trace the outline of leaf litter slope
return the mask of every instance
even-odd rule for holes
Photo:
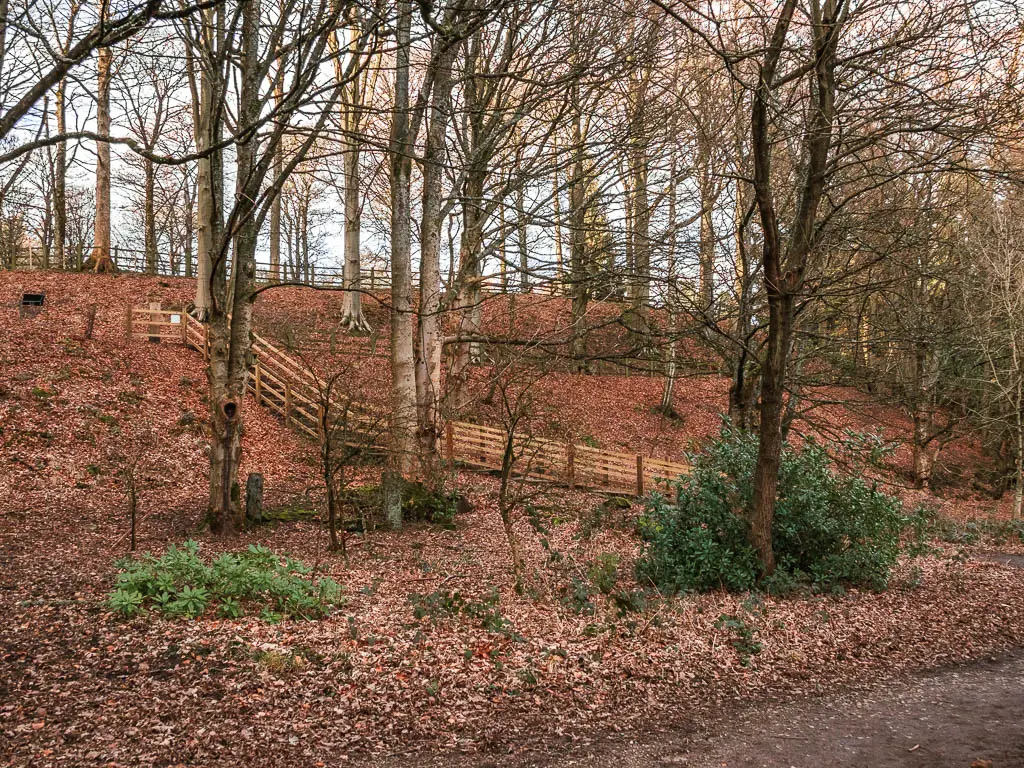
[[[326,622],[269,625],[253,619],[174,621],[152,617],[125,621],[112,616],[102,602],[113,581],[112,561],[126,551],[125,505],[110,457],[148,421],[159,437],[149,448],[141,504],[140,547],[156,551],[195,533],[205,498],[203,439],[185,413],[203,417],[202,378],[195,354],[172,344],[124,343],[123,305],[150,296],[187,301],[188,283],[156,279],[16,274],[4,277],[1,301],[9,308],[22,289],[47,289],[49,308],[37,318],[18,319],[13,308],[1,313],[3,464],[0,492],[0,765],[260,765],[333,764],[342,756],[371,765],[408,751],[495,754],[549,749],[701,719],[702,713],[745,702],[818,694],[834,687],[964,660],[1024,643],[1024,608],[1010,597],[1024,586],[1022,571],[990,561],[935,557],[902,566],[890,593],[768,601],[753,610],[737,596],[711,595],[650,603],[644,613],[621,615],[605,596],[592,596],[593,612],[572,610],[569,589],[599,553],[619,553],[622,589],[635,589],[629,565],[637,547],[627,517],[616,526],[592,526],[595,497],[558,491],[536,500],[548,547],[523,518],[516,522],[532,587],[528,595],[515,594],[493,480],[479,475],[456,478],[474,506],[451,531],[422,527],[357,539],[349,565],[326,555],[324,531],[313,522],[258,529],[233,543],[197,536],[208,553],[260,543],[323,566],[346,588],[348,603]],[[258,409],[248,407],[246,468],[263,471],[271,500],[291,502],[316,484],[309,446]],[[488,625],[465,613],[415,619],[409,593],[458,592],[475,605],[487,602],[495,589],[502,623]],[[722,613],[746,617],[763,649],[744,666],[729,630],[716,626]],[[95,338],[82,340],[82,306],[98,304]]]

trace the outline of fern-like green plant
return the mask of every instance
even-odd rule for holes
[[[267,620],[275,622],[285,619],[315,619],[324,617],[344,601],[341,586],[329,578],[315,578],[312,568],[293,558],[281,557],[262,545],[252,545],[244,552],[222,554],[207,565],[200,555],[199,545],[192,540],[178,546],[172,545],[160,558],[146,553],[134,559],[119,560],[116,564],[121,572],[107,605],[118,614],[131,617],[151,608],[168,616],[196,618],[212,609],[223,618],[238,618],[253,610]]]

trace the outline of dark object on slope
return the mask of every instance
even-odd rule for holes
[[[263,512],[263,503],[264,481],[262,474],[258,473],[249,473],[246,484],[246,519],[249,524],[257,524],[262,522],[264,517]]]
[[[41,310],[44,304],[46,292],[33,293],[29,292],[24,292],[22,296],[19,308],[20,318],[36,316]]]

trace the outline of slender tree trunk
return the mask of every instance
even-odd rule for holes
[[[632,199],[633,249],[635,284],[633,299],[634,310],[645,327],[647,308],[650,302],[651,264],[650,212],[648,198],[648,160],[646,147],[642,146],[635,150],[633,161],[632,183],[633,191]],[[644,344],[648,341],[645,333]]]
[[[669,337],[666,342],[665,378],[660,406],[660,411],[665,415],[675,415],[675,411],[673,403],[674,389],[677,376],[677,351],[678,315],[674,307],[670,306],[668,321],[668,333]]]
[[[184,262],[184,271],[185,277],[190,278],[194,277],[193,242],[195,208],[193,197],[186,192],[184,209],[183,213],[184,219],[183,254]]]
[[[1017,404],[1015,416],[1016,447],[1015,468],[1015,482],[1013,509],[1013,520],[1020,520],[1022,515],[1022,507],[1024,507],[1024,411],[1022,411],[1022,394],[1020,381],[1018,382],[1017,399]]]
[[[571,352],[576,368],[581,372],[588,372],[586,324],[586,313],[590,295],[587,265],[586,220],[586,185],[583,141],[580,117],[577,113],[574,122],[574,164],[569,182],[570,226],[570,287],[572,299],[571,308],[572,335]]]
[[[273,283],[280,281],[281,214],[282,196],[280,187],[274,187],[274,198],[271,205],[269,231],[269,271],[268,280]],[[284,75],[283,64],[279,64],[275,79],[275,102],[279,107],[283,98],[283,79]],[[275,185],[283,170],[283,148],[279,147],[274,157],[273,170]]]
[[[552,193],[554,224],[553,236],[554,238],[554,247],[556,266],[556,279],[559,284],[563,281],[564,272],[562,238],[561,225],[561,205],[560,201],[561,191],[559,185],[559,175],[557,169],[553,173],[552,179],[553,187]],[[555,147],[557,155],[557,139],[555,139]],[[564,286],[560,289],[564,290]]]
[[[477,168],[471,168],[467,175],[462,194],[463,228],[460,244],[458,277],[456,283],[457,299],[456,303],[459,319],[459,342],[455,345],[454,356],[451,369],[451,390],[455,410],[460,410],[466,403],[465,388],[469,378],[471,364],[480,357],[478,337],[481,330],[480,308],[481,304],[481,271],[480,256],[482,245],[484,220],[482,210],[484,172]]]
[[[280,256],[281,244],[281,193],[278,189],[271,206],[269,232],[269,267],[268,280],[273,283],[279,282],[281,278],[281,260]],[[274,160],[274,170],[276,176],[282,169],[281,161],[279,157]]]
[[[675,160],[673,158],[668,205],[667,240],[668,250],[667,259],[666,307],[668,314],[668,337],[666,341],[665,378],[660,406],[661,413],[668,415],[675,414],[673,399],[677,373],[678,311],[676,296],[676,252],[677,196],[675,183],[676,167]]]
[[[202,155],[197,162],[196,206],[197,212],[197,253],[195,315],[203,323],[209,318],[213,306],[212,285],[216,271],[224,269],[225,254],[214,254],[222,238],[223,220],[220,204],[223,199],[223,151],[208,149],[216,146],[220,138],[220,127],[214,116],[216,83],[213,72],[203,68],[197,86],[193,73],[198,69],[189,58],[189,68],[193,102],[193,115],[196,148]],[[204,25],[211,30],[209,34],[219,37],[215,30],[222,24],[219,9],[206,9],[204,13]]]
[[[57,144],[55,149],[53,198],[54,214],[53,233],[55,257],[58,268],[70,270],[75,266],[70,260],[66,249],[67,229],[66,181],[67,163],[67,146],[65,140]],[[56,129],[59,135],[66,133],[66,106],[65,102],[66,86],[66,79],[62,79],[58,86],[55,97]]]
[[[769,577],[775,570],[772,534],[782,447],[782,412],[788,361],[792,342],[795,302],[804,285],[804,275],[808,257],[815,242],[818,210],[824,191],[835,109],[835,61],[841,21],[831,16],[842,7],[829,4],[828,16],[813,20],[814,73],[813,104],[803,138],[803,150],[805,167],[793,223],[783,240],[772,191],[770,119],[769,106],[773,98],[776,73],[796,6],[796,0],[784,0],[761,65],[751,113],[751,139],[754,168],[754,189],[761,220],[763,277],[768,308],[768,329],[761,378],[759,441],[750,514],[750,539],[760,558],[764,574]]]
[[[411,211],[410,188],[414,137],[410,136],[410,102],[409,98],[411,11],[409,0],[399,0],[398,9],[395,90],[390,142],[391,242],[392,301],[391,322],[391,351],[392,371],[391,394],[391,482],[397,483],[413,474],[416,452],[417,400],[416,396],[411,261]],[[401,526],[401,505],[389,504],[386,509],[387,523],[394,530]]]
[[[96,168],[94,243],[90,266],[97,272],[112,272],[114,267],[111,257],[111,177],[110,160],[111,156],[109,140],[110,130],[110,87],[112,60],[112,51],[108,46],[98,50],[97,77],[97,108],[96,121],[97,133],[101,138],[96,144],[97,161]]]
[[[224,270],[224,259],[219,259],[212,282],[214,294],[210,322],[211,345],[209,366],[211,421],[209,519],[213,532],[224,535],[235,535],[244,524],[238,473],[241,457],[242,407],[251,357],[252,302],[250,298],[255,282],[255,254],[259,232],[258,219],[252,212],[260,191],[261,179],[256,172],[258,140],[254,134],[236,141],[236,223],[232,235],[234,256],[229,287]],[[255,125],[259,118],[260,102],[259,35],[260,2],[251,0],[243,7],[238,124]],[[219,243],[221,252],[227,253],[228,243]]]
[[[437,467],[438,403],[441,381],[441,346],[439,336],[440,291],[441,287],[440,266],[442,216],[441,209],[443,193],[442,182],[446,129],[451,108],[452,66],[457,48],[442,36],[435,43],[448,48],[438,55],[435,80],[433,84],[422,166],[423,187],[422,208],[419,330],[416,360],[416,383],[419,427],[418,431],[419,457],[425,479],[433,478]]]
[[[699,254],[700,311],[704,314],[705,323],[713,323],[715,319],[714,309],[715,287],[715,234],[713,212],[716,196],[707,152],[702,152],[702,162],[701,196],[700,203],[702,207],[699,228]]]
[[[147,158],[144,162],[144,243],[146,267],[146,273],[152,275],[158,273],[158,259],[155,202],[155,164]]]
[[[515,199],[517,222],[517,236],[519,255],[520,289],[524,293],[531,292],[531,283],[529,271],[529,260],[527,236],[528,232],[528,224],[525,213],[524,190],[520,189]]]
[[[504,200],[498,202],[499,220],[499,273],[501,293],[505,294],[509,293],[508,268],[507,230],[506,209]]]
[[[361,239],[360,154],[358,139],[351,137],[346,140],[346,150],[344,156],[344,216],[345,220],[343,286],[347,289],[343,295],[341,326],[354,332],[372,332],[371,328],[363,313],[361,287],[361,262],[360,243]]]

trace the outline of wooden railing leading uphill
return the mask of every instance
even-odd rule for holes
[[[654,488],[658,480],[675,478],[689,473],[689,464],[649,458],[639,454],[613,452],[568,442],[516,435],[514,441],[517,453],[516,474],[573,488],[585,488],[604,492],[639,496]],[[278,414],[286,423],[312,438],[319,439],[323,385],[302,362],[254,332],[252,350],[254,362],[246,385],[259,404]],[[443,457],[453,464],[488,470],[500,470],[507,441],[506,431],[498,428],[450,420],[444,427],[441,449]],[[126,334],[131,338],[167,339],[180,342],[208,356],[207,327],[183,311],[165,309],[152,303],[149,308],[131,307],[126,316]],[[382,418],[367,409],[363,414],[347,414],[347,430],[373,437]]]

